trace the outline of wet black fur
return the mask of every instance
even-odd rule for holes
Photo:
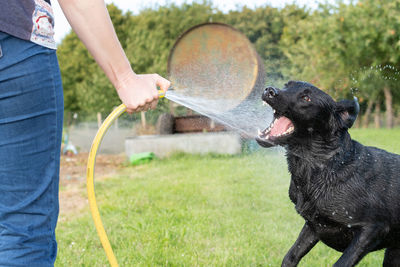
[[[369,252],[386,248],[383,266],[400,266],[400,156],[377,148],[364,146],[352,139],[347,131],[355,121],[359,110],[358,102],[348,100],[336,102],[328,95],[309,83],[290,81],[283,90],[267,88],[263,95],[263,99],[276,110],[276,116],[285,116],[293,122],[296,130],[290,137],[267,142],[257,139],[261,146],[283,145],[286,149],[288,166],[291,176],[289,195],[297,211],[306,221],[298,238],[283,260],[282,266],[296,266],[304,255],[308,253],[318,241],[344,253],[333,266],[354,266]]]

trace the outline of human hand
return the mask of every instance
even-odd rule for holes
[[[159,97],[157,87],[158,85],[162,91],[166,92],[170,86],[170,82],[166,79],[157,74],[144,74],[140,75],[136,74],[132,71],[121,78],[118,83],[116,87],[119,97],[123,103],[127,107],[126,111],[130,114],[134,112],[145,111],[149,109],[155,109],[157,105]]]

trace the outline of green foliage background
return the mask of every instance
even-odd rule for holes
[[[205,2],[177,5],[171,4],[153,9],[144,9],[137,16],[129,12],[124,13],[111,3],[108,8],[117,33],[136,73],[158,73],[165,76],[169,52],[177,37],[187,29],[197,24],[212,21],[230,24],[245,34],[254,45],[264,62],[268,84],[281,86],[288,79],[308,80],[337,98],[348,98],[355,94],[359,99],[363,112],[367,117],[374,107],[376,112],[389,110],[392,116],[399,111],[400,103],[399,77],[400,61],[400,0],[361,0],[357,1],[338,1],[334,4],[321,4],[314,10],[292,4],[281,8],[276,8],[266,5],[253,9],[245,7],[225,14],[213,6],[212,2]],[[81,118],[91,118],[98,112],[106,115],[120,102],[113,88],[75,34],[72,32],[67,35],[59,46],[58,53],[63,79],[66,114],[73,112],[79,113]],[[163,100],[157,110],[148,112],[149,121],[154,121],[159,114],[168,110],[167,100]]]

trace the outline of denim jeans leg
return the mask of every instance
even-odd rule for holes
[[[0,43],[3,55],[0,59],[0,266],[53,266],[56,257],[57,247],[55,236],[55,230],[59,208],[58,201],[59,167],[63,112],[63,100],[61,79],[55,51],[11,36],[0,32]]]

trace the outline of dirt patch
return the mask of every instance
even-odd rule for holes
[[[86,190],[86,168],[88,153],[80,153],[79,155],[69,156],[61,156],[60,177],[60,191],[59,195],[60,203],[60,215],[59,220],[64,221],[74,215],[80,213],[88,204]],[[96,159],[95,174],[95,180],[97,181],[113,175],[122,167],[125,160],[125,155],[122,154],[118,155],[97,155]]]

